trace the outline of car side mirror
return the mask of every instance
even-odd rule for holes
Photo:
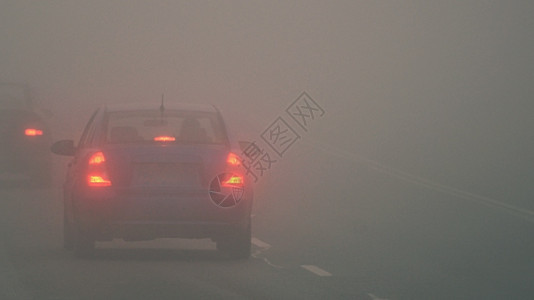
[[[68,156],[74,156],[76,151],[76,147],[74,145],[74,141],[72,140],[61,140],[56,142],[51,146],[51,150],[54,154]]]

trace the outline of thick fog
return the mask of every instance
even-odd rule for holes
[[[285,2],[217,1],[149,1],[3,1],[0,13],[0,80],[30,83],[40,104],[52,110],[59,127],[55,137],[77,137],[90,112],[100,104],[119,102],[158,102],[162,93],[168,101],[213,103],[223,110],[228,119],[251,140],[261,133],[304,90],[325,109],[326,114],[304,138],[371,159],[385,165],[466,190],[528,205],[532,194],[534,106],[532,98],[534,66],[533,5],[527,2],[475,1],[439,2],[417,1],[338,1],[331,3],[316,1]],[[300,143],[293,149],[295,157],[309,146]],[[329,153],[308,160],[328,160]],[[292,159],[284,159],[284,164],[291,165]]]
[[[295,127],[301,137],[257,183],[258,207],[275,213],[266,200],[281,204],[299,195],[316,196],[343,212],[335,222],[348,223],[358,206],[345,203],[370,197],[384,183],[376,180],[374,190],[365,179],[368,174],[381,173],[421,188],[452,194],[456,192],[470,193],[472,199],[487,199],[529,210],[534,209],[534,116],[534,5],[529,1],[152,1],[131,0],[127,1],[3,1],[0,5],[0,81],[23,82],[31,84],[38,105],[51,111],[55,139],[70,138],[77,139],[91,112],[102,103],[151,102],[158,106],[162,93],[167,101],[210,103],[220,108],[234,133],[244,140],[261,140],[260,135],[278,116],[288,117],[285,109],[304,91],[324,109],[325,114],[312,121],[307,132]],[[287,215],[300,215],[302,207],[321,209],[325,203],[301,201],[288,207]],[[379,208],[396,213],[398,203],[382,202]]]

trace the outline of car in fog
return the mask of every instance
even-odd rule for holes
[[[0,83],[0,173],[6,173],[12,175],[21,175],[29,178],[34,185],[45,185],[50,183],[51,155],[50,156],[51,135],[49,127],[44,118],[33,104],[30,89],[27,85],[15,83]]]
[[[253,192],[242,169],[235,145],[228,135],[224,121],[218,109],[210,105],[176,103],[156,105],[140,104],[110,105],[101,107],[92,114],[77,145],[71,140],[62,140],[53,144],[52,152],[73,157],[69,164],[64,187],[64,247],[75,251],[78,256],[92,255],[96,241],[110,241],[117,238],[127,241],[151,240],[158,238],[212,238],[217,248],[225,257],[244,258],[250,257],[251,245],[251,215]]]

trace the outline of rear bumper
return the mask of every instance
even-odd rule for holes
[[[94,237],[98,240],[104,241],[116,238],[120,238],[127,241],[150,240],[157,238],[186,238],[190,239],[207,238],[211,238],[215,240],[219,237],[227,235],[240,229],[245,229],[247,224],[245,220],[240,223],[186,222],[112,222],[102,226],[99,230],[93,231]]]
[[[237,205],[227,208],[220,208],[212,202],[207,191],[185,192],[177,192],[165,191],[157,193],[139,193],[115,192],[110,189],[86,194],[82,197],[77,197],[74,206],[74,213],[76,221],[82,230],[90,234],[97,240],[110,240],[114,238],[121,238],[127,240],[147,240],[168,237],[193,238],[215,238],[249,225],[252,206],[252,192],[246,192],[241,200]]]

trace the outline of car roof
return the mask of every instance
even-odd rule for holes
[[[153,103],[132,103],[112,104],[104,105],[103,107],[105,112],[120,112],[131,111],[154,110],[159,110],[161,103],[155,102]],[[216,107],[212,105],[207,104],[191,103],[187,103],[167,101],[163,104],[166,110],[177,110],[199,112],[205,112],[216,113],[217,111]]]

